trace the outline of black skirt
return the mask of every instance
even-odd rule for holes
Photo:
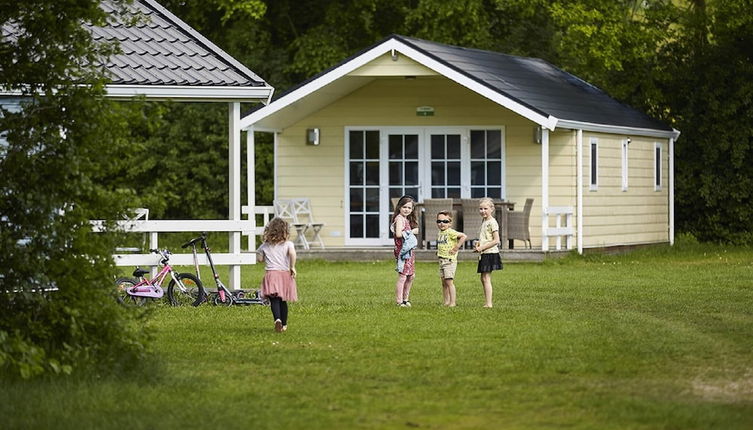
[[[485,273],[490,272],[496,270],[502,270],[503,268],[499,253],[489,253],[485,254],[481,254],[478,264],[477,273]]]

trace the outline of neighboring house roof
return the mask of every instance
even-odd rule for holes
[[[323,106],[332,101],[315,93],[326,86],[328,90],[321,93],[343,95],[371,81],[363,77],[346,76],[356,69],[390,51],[397,52],[535,122],[552,130],[556,128],[574,128],[669,137],[675,137],[680,133],[663,123],[614,99],[596,87],[540,59],[513,56],[495,52],[459,47],[398,35],[393,35],[294,88],[269,105],[256,110],[240,121],[243,128],[257,124],[273,126],[281,123],[280,119],[265,120],[295,102],[297,112],[305,112],[298,100],[310,97],[314,105]],[[338,85],[337,80],[347,80]]]
[[[102,0],[100,4],[102,9],[109,14],[108,24],[102,27],[89,26],[96,42],[118,42],[121,52],[110,57],[105,67],[111,81],[107,87],[109,97],[129,97],[144,95],[149,98],[166,99],[228,101],[269,101],[274,89],[257,75],[153,0],[134,0],[132,4],[126,5],[124,17],[115,13],[120,7],[108,0]]]

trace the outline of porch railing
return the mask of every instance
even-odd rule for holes
[[[574,211],[574,207],[559,207],[551,206],[545,211],[548,216],[554,217],[555,221],[555,227],[550,227],[546,229],[546,236],[550,238],[556,238],[555,245],[556,250],[562,250],[562,238],[565,237],[565,249],[569,250],[573,248],[575,231],[572,222]]]

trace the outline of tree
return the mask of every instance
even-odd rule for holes
[[[97,0],[1,0],[0,21],[4,29],[0,43],[0,83],[3,92],[15,92],[22,104],[19,110],[2,110],[0,116],[0,236],[0,352],[0,366],[6,373],[29,377],[46,372],[71,373],[78,364],[93,361],[108,367],[135,361],[144,350],[143,338],[135,322],[136,315],[117,305],[113,295],[115,270],[111,256],[115,239],[112,235],[91,233],[89,219],[117,219],[132,193],[103,186],[108,176],[127,160],[124,113],[128,108],[105,100],[101,64],[114,47],[94,45],[85,24],[102,24],[105,18]]]
[[[678,228],[692,233],[702,240],[722,242],[753,243],[753,125],[750,120],[753,116],[753,15],[750,0],[695,0],[688,3],[683,15],[682,30],[676,39],[670,41],[662,51],[669,77],[665,92],[669,114],[683,134],[677,144],[677,214]]]

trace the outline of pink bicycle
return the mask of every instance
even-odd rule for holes
[[[133,271],[132,278],[123,277],[116,279],[116,283],[119,302],[128,305],[143,306],[148,299],[155,300],[164,296],[165,290],[161,287],[169,275],[170,281],[166,291],[169,303],[174,306],[189,304],[197,306],[205,300],[205,291],[199,279],[191,273],[176,273],[169,264],[169,257],[171,253],[167,250],[150,249],[151,252],[161,256],[160,261],[162,268],[158,274],[151,279],[145,278],[149,271],[138,267]]]

